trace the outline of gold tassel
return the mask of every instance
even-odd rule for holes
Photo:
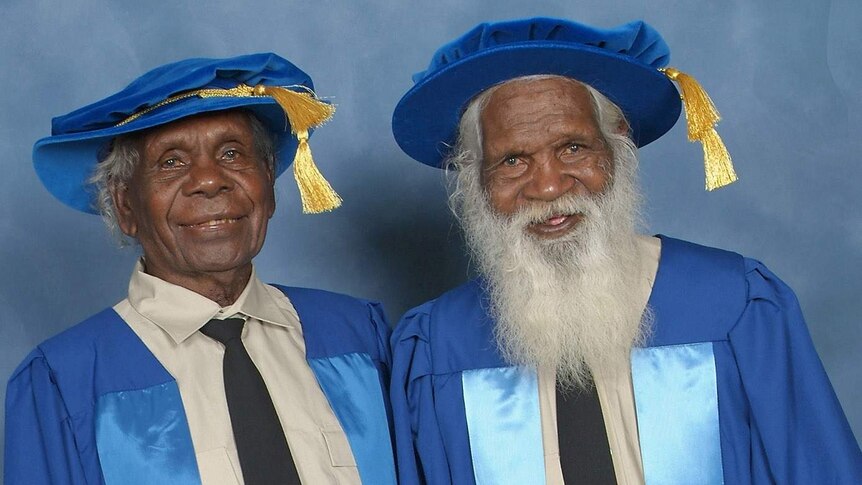
[[[323,124],[333,116],[335,109],[333,105],[320,101],[310,92],[300,92],[278,86],[256,85],[255,94],[272,96],[288,116],[291,127],[292,133],[297,134],[302,131],[307,131]]]
[[[300,193],[304,213],[319,213],[333,210],[341,205],[342,200],[325,179],[314,164],[308,142],[308,131],[301,131],[296,135],[299,142],[294,161],[294,174]]]
[[[703,145],[705,165],[706,189],[710,191],[720,188],[735,182],[738,178],[733,166],[730,155],[720,137],[714,128],[710,128],[707,132],[703,134],[701,141]]]
[[[711,99],[700,84],[692,77],[673,68],[662,68],[661,71],[670,79],[678,83],[682,91],[682,98],[685,109],[689,141],[698,141],[702,143],[704,154],[706,189],[710,191],[730,184],[737,180],[737,176],[734,170],[729,152],[714,127],[721,118]]]
[[[258,85],[253,88],[243,83],[229,89],[215,88],[206,88],[180,93],[133,114],[116,125],[120,127],[168,104],[195,96],[203,98],[224,97],[270,96],[278,103],[285,113],[291,127],[291,132],[297,137],[298,145],[294,161],[294,175],[299,187],[304,213],[318,213],[335,209],[341,205],[342,200],[318,170],[314,163],[308,143],[309,130],[323,124],[333,116],[336,107],[317,99],[312,91],[304,86],[290,86],[305,89],[305,91],[294,91],[287,87]]]
[[[314,163],[308,143],[309,130],[326,122],[331,118],[335,110],[334,106],[317,100],[311,92],[299,92],[280,87],[257,85],[255,91],[273,97],[286,113],[290,123],[292,133],[298,138],[298,145],[294,161],[294,175],[299,188],[304,213],[319,213],[333,210],[341,205],[342,200],[322,175]]]

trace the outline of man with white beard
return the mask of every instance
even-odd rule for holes
[[[428,70],[415,76],[416,85],[402,98],[393,117],[393,132],[402,150],[422,163],[457,170],[450,202],[464,230],[481,276],[407,313],[393,333],[392,402],[401,483],[463,484],[586,483],[862,483],[862,455],[814,349],[793,292],[759,262],[731,253],[670,238],[637,235],[641,198],[637,181],[637,149],[669,131],[681,113],[680,96],[670,79],[678,81],[684,94],[691,137],[704,142],[708,189],[736,180],[728,155],[713,127],[718,115],[695,80],[667,66],[669,51],[659,33],[640,21],[605,31],[564,20],[539,18],[481,25],[437,51]]]
[[[655,252],[656,240],[636,237],[635,229],[640,198],[635,178],[637,159],[631,139],[614,132],[624,121],[622,113],[599,92],[567,77],[540,75],[519,78],[486,90],[474,100],[462,118],[462,142],[451,162],[458,171],[458,191],[452,194],[453,209],[458,214],[479,267],[486,280],[492,314],[496,317],[495,335],[504,359],[510,362],[538,367],[557,368],[557,380],[565,387],[589,385],[588,365],[598,369],[624,364],[633,343],[640,341],[647,327],[639,324],[649,290],[639,283],[650,280],[655,268],[645,268],[639,251]],[[596,149],[585,158],[595,160],[597,193],[580,194],[575,191],[561,191],[566,185],[550,184],[534,197],[527,195],[514,212],[494,210],[482,184],[482,163],[476,163],[479,152],[480,109],[490,124],[504,102],[512,109],[562,118],[584,106],[597,106]],[[486,170],[487,183],[498,185],[522,167],[509,168],[504,162]],[[532,122],[521,136],[542,144],[544,125]],[[504,130],[489,132],[484,141],[509,143],[518,138]],[[579,153],[566,154],[577,164],[587,149],[578,147]],[[526,90],[537,92],[533,96],[517,97]],[[610,166],[615,176],[607,177]],[[524,106],[512,106],[521,100]]]

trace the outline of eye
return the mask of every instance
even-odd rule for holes
[[[223,154],[223,158],[227,159],[228,160],[234,160],[239,157],[239,153],[238,150],[234,149],[227,149]]]
[[[581,145],[577,143],[571,142],[566,147],[566,151],[569,153],[576,153],[581,149]]]
[[[516,153],[500,157],[495,164],[490,164],[486,169],[490,176],[508,179],[520,177],[524,173],[528,166],[528,160],[522,155]]]
[[[182,162],[177,158],[170,158],[163,160],[160,164],[160,168],[164,169],[168,169],[175,168],[181,165]]]
[[[510,156],[506,156],[502,161],[502,165],[509,167],[513,167],[517,165],[519,163],[519,159],[515,156],[511,155]]]

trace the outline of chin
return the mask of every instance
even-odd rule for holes
[[[235,254],[227,254],[225,255],[207,255],[204,257],[191,258],[188,262],[195,272],[202,273],[220,273],[240,270],[250,265],[253,256],[250,257],[246,254],[239,255]]]

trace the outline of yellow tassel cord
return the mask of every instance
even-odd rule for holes
[[[257,85],[255,91],[273,97],[287,114],[291,127],[298,140],[298,145],[294,161],[294,175],[299,188],[304,213],[319,213],[333,210],[341,205],[342,200],[318,170],[313,160],[308,142],[308,130],[321,125],[330,119],[334,113],[335,108],[331,105],[318,100],[309,92],[299,92],[280,87]]]
[[[335,209],[341,205],[342,199],[332,188],[319,171],[314,163],[308,143],[308,131],[301,131],[296,135],[299,141],[294,162],[294,176],[300,191],[304,213],[318,213]]]
[[[698,141],[702,143],[704,154],[706,189],[710,191],[730,184],[737,180],[737,176],[734,170],[729,152],[714,127],[720,121],[720,116],[712,101],[701,85],[691,76],[672,68],[665,68],[660,70],[670,79],[678,83],[682,91],[682,98],[685,109],[689,141]]]
[[[291,126],[291,131],[298,139],[298,145],[294,161],[294,175],[299,187],[304,213],[318,213],[335,209],[341,205],[342,200],[321,174],[314,163],[308,143],[309,130],[323,124],[333,116],[335,110],[334,106],[318,100],[311,90],[303,86],[296,86],[306,91],[295,91],[286,87],[258,85],[253,88],[242,83],[231,89],[208,88],[185,92],[168,98],[128,117],[115,126],[121,126],[168,104],[195,96],[203,98],[212,97],[232,97],[271,96],[284,111]]]

